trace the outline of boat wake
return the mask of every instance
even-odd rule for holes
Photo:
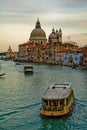
[[[31,109],[29,108],[42,104],[40,103],[33,103],[35,104],[31,104],[27,106],[17,108],[17,110],[24,110]]]
[[[5,113],[0,115],[0,121],[1,121],[11,118],[12,116],[19,115],[23,112],[26,111],[30,110],[34,108],[36,107],[34,106],[37,106],[41,104],[40,102],[38,103],[36,103],[25,106],[21,107],[12,108],[10,111],[9,110],[9,107],[8,110],[9,112],[8,112]]]
[[[78,104],[83,106],[87,106],[87,100],[83,100],[77,99],[75,97],[75,103],[79,103]]]
[[[87,130],[87,124],[86,126],[87,123],[87,119],[86,121],[87,117],[87,113],[86,115],[87,111],[87,100],[77,99],[75,97],[75,107],[74,107],[71,119],[71,125],[73,128],[74,129],[83,130]]]

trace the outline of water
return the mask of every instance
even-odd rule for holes
[[[20,65],[15,65],[15,63],[11,61],[0,61],[1,65],[0,72],[6,72],[6,76],[0,77],[0,130],[87,130],[87,71],[83,71],[78,69],[73,69],[69,67],[64,67],[41,65],[33,64],[34,68],[34,74],[32,75],[25,75],[23,72],[23,67],[29,63],[23,63]],[[67,116],[58,118],[49,118],[41,116],[39,111],[41,106],[41,96],[47,87],[54,83],[62,83],[64,82],[72,82],[72,86],[74,91],[75,97],[75,105],[73,110],[71,114]]]

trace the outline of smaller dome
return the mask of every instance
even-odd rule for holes
[[[57,35],[54,29],[53,27],[52,32],[49,36],[49,39],[57,39]]]

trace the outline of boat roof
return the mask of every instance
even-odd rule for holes
[[[63,98],[70,92],[71,88],[71,83],[66,83],[62,84],[53,84],[49,87],[48,87],[42,96],[42,98],[47,99],[59,99]]]
[[[29,66],[31,65],[27,66],[24,66],[25,70],[27,68],[33,68],[33,66]]]

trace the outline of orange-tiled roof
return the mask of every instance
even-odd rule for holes
[[[78,51],[70,50],[59,50],[56,52],[61,53],[74,53]]]
[[[80,49],[79,47],[77,51],[80,52],[85,53],[86,55],[87,51],[87,47],[81,47]]]

